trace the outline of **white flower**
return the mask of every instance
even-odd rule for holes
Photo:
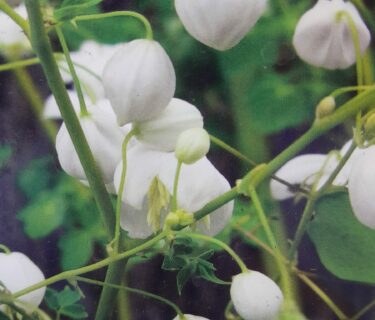
[[[192,128],[182,132],[179,137],[177,141],[175,153],[176,158],[180,161],[186,164],[192,164],[194,163],[203,157],[208,153],[210,146],[210,138],[206,130],[199,128]]]
[[[71,52],[71,57],[74,64],[75,70],[80,81],[81,86],[86,95],[94,102],[105,97],[104,89],[101,77],[106,64],[121,45],[110,45],[100,44],[94,41],[85,41],[81,46],[78,51]],[[65,60],[58,61],[58,62],[62,76],[65,82],[68,83],[72,82],[72,78],[70,74],[69,68]]]
[[[173,98],[166,108],[159,114],[150,120],[134,123],[133,126],[137,132],[137,139],[151,147],[163,151],[174,151],[177,139],[182,132],[191,128],[203,128],[203,117],[197,108],[191,104],[181,99]]]
[[[350,2],[346,2],[342,0],[319,0],[314,7],[306,12],[300,19],[297,25],[293,39],[293,44],[300,58],[310,64],[328,69],[343,69],[348,67],[356,61],[355,49],[352,34],[345,16],[338,18],[338,13],[344,11],[351,17],[355,25],[358,34],[360,49],[363,54],[370,42],[370,33],[356,9]]]
[[[350,202],[354,213],[360,222],[369,227],[375,230],[375,204],[374,200],[375,196],[375,146],[372,146],[366,149],[360,151],[361,152],[356,158],[351,169],[348,186]]]
[[[151,226],[147,222],[147,218],[149,206],[148,190],[155,177],[158,178],[170,194],[172,194],[174,178],[177,165],[177,161],[173,153],[162,152],[150,149],[141,144],[137,144],[128,151],[127,158],[127,172],[124,192],[122,197],[123,201],[123,207],[121,224],[124,229],[129,232],[129,236],[135,238],[145,238],[151,235],[153,231]],[[178,187],[178,207],[190,213],[202,208],[205,204],[212,200],[216,197],[229,190],[230,186],[226,179],[220,174],[207,158],[203,158],[194,164],[187,166],[182,166]],[[231,216],[233,208],[233,202],[230,202],[210,214],[210,226],[201,221],[197,223],[197,229],[200,231],[210,235],[215,235],[225,227]],[[122,166],[122,161],[116,169],[114,183],[118,191]],[[168,208],[165,208],[161,215],[161,221],[168,212]]]
[[[23,50],[30,51],[31,49],[31,45],[27,37],[19,25],[14,22],[9,16],[2,11],[0,11],[0,48],[6,52],[11,47],[15,47],[19,48]],[[26,8],[24,4],[21,4],[13,10],[23,18],[27,20],[27,13]]]
[[[259,272],[249,270],[249,272],[239,274],[233,277],[230,292],[231,298],[235,309],[240,316],[245,320],[271,320],[276,319],[283,301],[283,295],[277,284],[271,279],[265,275]]]
[[[209,320],[209,319],[204,317],[192,315],[190,314],[184,314],[184,316],[186,319],[187,320]],[[181,319],[178,315],[172,320],[179,320]]]
[[[7,290],[13,293],[17,292],[46,279],[40,269],[25,255],[23,253],[15,252],[9,253],[11,254],[0,253],[0,282],[5,286]],[[27,294],[17,299],[20,303],[19,306],[28,312],[32,312],[42,302],[46,288],[44,287]],[[0,310],[4,310],[2,305]]]
[[[117,51],[107,64],[103,72],[103,82],[107,98],[109,99],[116,114],[119,125],[123,125],[134,121],[138,122],[152,119],[164,110],[171,100],[174,94],[176,82],[175,74],[173,66],[167,54],[157,41],[138,39],[125,44]]]
[[[209,46],[218,50],[226,50],[235,46],[255,24],[265,10],[267,1],[265,0],[179,0],[175,0],[175,5],[177,13],[187,31],[195,38],[199,41]]]
[[[80,123],[89,145],[97,164],[103,175],[104,182],[109,185],[113,180],[113,175],[117,164],[121,158],[121,150],[124,134],[117,125],[110,113],[104,111],[100,108],[92,106],[88,109],[90,114],[79,118]],[[56,148],[61,167],[70,175],[82,180],[86,180],[86,176],[66,127],[64,123],[58,132],[56,140]]]

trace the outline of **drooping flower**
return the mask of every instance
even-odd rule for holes
[[[173,192],[173,185],[177,163],[173,152],[169,153],[150,149],[140,143],[129,149],[127,157],[127,172],[124,192],[122,196],[123,202],[123,208],[121,224],[123,229],[129,232],[129,236],[135,238],[146,238],[156,231],[153,227],[158,224],[162,227],[164,219],[169,209],[168,201]],[[207,158],[203,158],[194,164],[182,166],[178,187],[178,209],[191,213],[201,208],[207,203],[230,189],[229,183],[216,169]],[[231,216],[233,208],[233,201],[210,213],[210,223],[203,223],[209,221],[199,221],[196,226],[198,231],[211,235],[215,235],[225,227]],[[114,180],[116,189],[118,190],[122,168],[121,162],[116,170]],[[159,212],[150,212],[161,198],[165,200],[161,206]],[[155,197],[150,190],[154,190],[158,192]]]
[[[124,137],[124,133],[117,125],[112,115],[101,108],[96,106],[89,106],[89,115],[79,117],[80,123],[96,162],[103,175],[104,183],[109,184],[113,182],[113,175],[117,164],[121,158],[121,148]],[[63,170],[70,175],[82,180],[87,180],[86,176],[64,122],[57,135],[56,142],[56,148],[59,161]]]
[[[283,301],[283,295],[277,284],[270,278],[260,272],[249,270],[249,272],[239,274],[233,277],[230,292],[231,298],[235,309],[240,316],[245,320],[273,320],[277,318]]]
[[[174,94],[176,82],[175,74],[173,66],[167,54],[157,41],[138,39],[125,44],[116,52],[106,65],[103,72],[103,80],[106,96],[110,101],[117,117],[118,125],[123,125],[134,121],[139,122],[152,119],[164,110],[170,102]]]
[[[5,289],[11,293],[14,293],[26,288],[39,282],[45,280],[45,278],[41,270],[25,255],[19,252],[13,252],[11,253],[0,253],[0,283],[1,281],[0,290],[1,292],[3,290],[2,285],[6,286]],[[46,288],[43,287],[20,297],[17,299],[19,307],[23,308],[28,312],[32,312],[42,302]],[[0,310],[4,310],[4,306],[0,306]]]
[[[375,205],[374,201],[375,191],[375,146],[372,146],[366,149],[363,149],[353,162],[350,174],[348,186],[350,201],[354,214],[361,223],[375,230]]]
[[[209,46],[218,50],[226,50],[235,46],[255,24],[265,10],[267,1],[265,0],[205,0],[175,0],[175,5],[177,13],[187,31],[195,38],[199,41]]]
[[[188,314],[184,314],[184,316],[186,319],[187,320],[209,320],[209,319],[204,317]],[[172,320],[182,320],[178,315]]]
[[[183,163],[188,164],[192,164],[194,163],[203,157],[208,153],[210,146],[210,138],[206,130],[199,128],[192,128],[182,132],[178,138],[175,151],[175,155],[177,159]]]
[[[25,34],[19,25],[14,22],[9,16],[2,11],[0,11],[0,48],[3,52],[11,54],[13,48],[22,50],[27,52],[31,51],[31,46],[30,42]],[[26,8],[24,4],[20,4],[20,5],[14,8],[14,11],[22,17],[22,18],[27,19],[27,13]]]
[[[354,23],[358,36],[361,53],[365,51],[370,42],[370,33],[359,14],[356,8],[349,2],[341,0],[318,0],[315,6],[306,12],[300,19],[296,27],[293,39],[293,44],[299,57],[308,63],[318,67],[322,67],[328,69],[344,69],[355,63],[356,59],[355,48],[352,34],[346,16],[340,16],[340,12],[344,12],[350,16]]]

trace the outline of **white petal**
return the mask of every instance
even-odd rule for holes
[[[327,156],[322,154],[304,154],[296,157],[289,161],[275,173],[276,176],[288,182],[293,185],[295,184],[297,185],[301,184],[305,182],[310,183],[314,183],[317,174],[321,169],[324,165],[327,160]],[[272,197],[278,200],[284,200],[293,197],[294,193],[290,191],[288,187],[275,180],[271,180],[270,184]],[[320,181],[321,183],[326,177],[322,177],[325,178]],[[331,170],[327,170],[328,172]]]
[[[179,99],[173,98],[164,111],[152,119],[150,120],[137,123],[136,126],[140,132],[137,137],[141,141],[153,148],[163,151],[174,151],[177,139],[182,132],[191,128],[203,128],[203,117],[197,108],[191,104],[185,101]]]
[[[271,279],[262,273],[255,271],[249,271],[251,272],[239,274],[233,277],[230,293],[233,304],[239,315],[245,320],[272,320],[277,319],[283,300],[283,295],[277,284]]]
[[[349,179],[348,188],[351,205],[354,213],[360,222],[369,227],[375,229],[375,200],[374,202],[375,194],[375,146],[371,146],[363,151],[355,160],[353,164]]]
[[[339,1],[319,0],[315,6],[304,14],[300,19],[297,25],[293,39],[293,44],[300,58],[313,65],[330,69],[344,69],[355,63],[356,59],[354,46],[352,36],[346,18],[337,21],[337,13],[341,11],[346,11],[352,17],[358,33],[361,52],[363,53],[369,45],[371,36],[369,31],[364,23],[355,7],[351,3],[340,0]]]
[[[60,111],[54,96],[52,94],[45,100],[43,114],[44,118],[49,119],[57,120],[62,119]],[[73,106],[76,113],[78,113],[80,109],[80,105],[78,97],[77,92],[73,90],[67,90],[68,94]],[[85,97],[85,101],[89,101],[87,97]]]
[[[45,280],[45,278],[41,270],[24,254],[17,252],[13,252],[9,254],[0,253],[0,280],[12,294],[26,288],[39,282]],[[26,311],[31,312],[40,304],[44,296],[46,288],[44,287],[27,294],[17,299],[18,301],[26,303],[24,304],[20,303],[19,306],[26,309]],[[2,310],[1,306],[0,310]]]
[[[158,42],[149,40],[139,39],[130,42],[122,46],[114,55],[107,64],[103,72],[103,82],[106,94],[112,105],[117,116],[119,125],[123,125],[133,121],[143,121],[152,119],[166,108],[174,94],[176,81],[173,66],[168,56]]]
[[[184,315],[186,319],[187,320],[209,320],[209,319],[204,317],[188,314],[184,314]],[[180,320],[180,317],[178,315],[172,320]]]
[[[195,38],[201,42],[209,46],[219,50],[225,50],[231,48],[237,44],[255,24],[266,8],[266,0],[254,0],[250,1],[246,0],[175,0],[175,5],[177,13],[183,24],[189,33]]]
[[[80,123],[95,159],[103,175],[104,182],[108,184],[112,182],[116,166],[121,158],[121,148],[124,137],[122,132],[115,122],[105,113],[92,109],[90,116],[80,118]],[[67,173],[81,180],[87,180],[84,171],[64,123],[58,132],[56,140],[56,148],[59,160],[62,167]]]

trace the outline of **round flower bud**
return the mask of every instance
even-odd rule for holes
[[[143,39],[139,39],[130,42],[122,46],[113,56],[106,65],[103,72],[103,83],[106,95],[110,101],[117,117],[117,121],[120,126],[135,121],[143,121],[152,119],[166,108],[174,95],[176,79],[173,66],[167,54],[157,41]]]
[[[375,146],[372,146],[362,151],[355,159],[350,173],[348,184],[349,197],[353,212],[360,222],[369,227],[375,230],[375,204],[374,200],[375,180]]]
[[[19,252],[13,252],[11,253],[0,253],[0,281],[10,293],[14,293],[26,288],[46,279],[40,269],[25,255]],[[42,301],[45,293],[46,288],[43,287],[20,297],[17,299],[19,307],[31,313]],[[4,310],[3,306],[1,306],[0,310]]]
[[[336,107],[336,103],[334,97],[330,96],[327,96],[320,101],[316,108],[315,115],[316,115],[316,119],[321,119],[333,113]]]
[[[234,307],[238,314],[245,320],[272,320],[277,318],[283,301],[283,295],[277,284],[271,279],[262,273],[255,271],[250,271],[248,272],[239,274],[233,277],[230,292]]]
[[[154,118],[150,120],[137,123],[134,126],[137,132],[137,139],[151,147],[159,150],[168,152],[175,150],[177,140],[180,134],[184,131],[191,128],[203,128],[203,118],[200,112],[196,107],[185,101],[179,99],[173,98],[167,107],[167,108]]]
[[[110,113],[102,110],[102,108],[95,108],[94,105],[89,109],[90,115],[79,118],[80,123],[96,162],[103,175],[104,183],[109,184],[113,181],[113,177],[116,167],[122,156],[121,151],[122,143],[124,139],[124,134],[117,125]],[[58,133],[56,139],[56,148],[59,161],[63,170],[70,175],[82,180],[87,180],[86,176],[72,141],[64,123]]]
[[[190,314],[184,314],[185,319],[182,320],[208,320],[210,319],[204,317],[192,315]],[[172,320],[181,320],[183,319],[178,315]]]
[[[206,130],[199,128],[193,128],[183,131],[178,138],[176,145],[175,154],[176,158],[180,161],[186,164],[192,164],[202,158],[208,153],[210,145],[210,138]]]
[[[235,46],[255,24],[266,8],[266,0],[188,0],[175,0],[175,5],[177,13],[187,31],[195,38],[199,41],[210,47],[220,50],[226,50]]]
[[[345,15],[340,16],[340,12],[344,12],[350,16],[354,23],[358,36],[360,49],[363,54],[370,42],[370,33],[359,14],[356,8],[349,2],[345,2],[342,0],[319,0],[314,7],[306,12],[300,19],[296,27],[293,39],[293,44],[297,53],[301,59],[312,65],[329,69],[344,69],[355,63],[356,59],[355,48],[352,33]]]

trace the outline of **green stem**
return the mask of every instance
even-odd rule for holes
[[[51,121],[43,118],[43,108],[44,104],[42,99],[29,74],[25,69],[17,69],[13,71],[13,72],[17,80],[19,86],[29,103],[34,114],[37,119],[50,140],[54,145],[57,133],[57,128],[55,124]]]
[[[276,255],[275,256],[276,263],[278,267],[280,273],[281,279],[281,286],[286,300],[293,300],[293,288],[291,278],[289,272],[286,267],[283,260],[283,256],[281,251],[277,243],[274,235],[268,222],[268,220],[261,203],[255,188],[250,185],[249,188],[249,193],[252,200],[260,221],[262,225],[269,243],[271,247],[274,251]]]
[[[188,232],[183,232],[182,235],[185,236],[192,238],[198,239],[213,243],[214,244],[220,247],[226,251],[236,262],[240,268],[243,274],[249,272],[249,270],[245,264],[239,256],[225,243],[220,240],[206,235]],[[177,236],[179,235],[177,232]]]
[[[20,307],[15,304],[13,300],[9,298],[10,299],[4,298],[6,297],[0,299],[0,305],[6,305],[10,308],[15,312],[16,312],[22,316],[22,319],[27,320],[35,320],[34,318],[29,315]]]
[[[306,205],[304,210],[300,221],[298,225],[296,233],[288,254],[288,259],[292,260],[297,250],[306,231],[307,226],[312,217],[314,210],[315,204],[319,197],[323,195],[332,183],[341,170],[344,166],[356,148],[356,144],[353,142],[348,150],[328,179],[318,191],[313,191]]]
[[[6,246],[2,244],[0,244],[0,250],[1,250],[6,254],[10,254],[11,252],[11,250]]]
[[[124,191],[126,175],[127,167],[127,149],[129,142],[134,135],[136,134],[136,130],[131,130],[126,136],[123,142],[122,147],[122,167],[121,176],[118,194],[117,196],[116,211],[116,217],[115,236],[113,241],[114,245],[114,248],[115,252],[118,252],[120,233],[121,228],[120,227],[121,214],[122,202],[122,198]]]
[[[0,10],[4,12],[6,14],[18,25],[19,25],[24,32],[29,38],[29,27],[28,22],[17,13],[14,11],[12,7],[7,4],[4,0],[1,0],[0,3]]]
[[[74,64],[71,58],[71,56],[63,33],[61,27],[57,24],[55,27],[56,33],[64,53],[69,69],[71,75],[73,80],[74,86],[76,90],[78,97],[80,105],[80,112],[81,116],[86,116],[89,114],[87,108],[79,79],[74,67]]]
[[[18,61],[11,62],[4,64],[0,65],[0,72],[7,71],[14,69],[22,68],[33,65],[38,64],[39,64],[39,59],[37,58],[29,58],[31,59],[27,59]]]
[[[95,280],[82,277],[75,277],[74,279],[80,282],[106,287],[109,287],[120,290],[125,290],[129,292],[144,296],[150,298],[157,300],[169,306],[174,309],[176,313],[180,316],[184,316],[183,315],[182,311],[178,308],[178,306],[169,300],[158,295],[147,292],[143,290],[132,288],[125,286],[117,285],[110,283]]]
[[[152,40],[153,38],[153,33],[151,25],[147,19],[142,15],[136,12],[130,11],[117,11],[115,12],[105,13],[86,15],[82,16],[78,16],[72,19],[72,22],[75,23],[81,21],[95,20],[108,18],[122,16],[126,16],[135,18],[142,22],[145,28],[146,32],[146,39]]]
[[[137,247],[121,253],[115,254],[109,257],[91,265],[80,268],[67,271],[60,273],[40,282],[29,287],[19,291],[13,294],[13,298],[17,298],[40,288],[45,287],[60,281],[76,277],[76,276],[94,271],[100,269],[113,263],[127,258],[147,249],[148,249],[167,236],[168,232],[162,232],[156,236],[148,241],[138,246]]]
[[[51,45],[45,31],[39,1],[37,0],[26,0],[26,6],[30,22],[31,42],[44,70],[49,86],[54,95],[65,123],[85,172],[87,178],[91,187],[100,212],[105,222],[109,237],[113,238],[115,225],[115,215],[110,198],[107,192],[100,172],[96,164],[73,107],[66,90],[65,85],[62,79],[52,51]]]
[[[335,90],[329,95],[335,98],[341,95],[342,94],[354,91],[358,91],[369,90],[369,89],[374,91],[375,87],[374,85],[364,85],[360,86],[355,86],[343,87]]]
[[[375,300],[374,300],[368,304],[352,317],[351,316],[350,320],[357,320],[361,319],[361,317],[374,307],[375,307]]]
[[[171,211],[174,212],[177,210],[178,206],[178,184],[182,166],[182,161],[178,161],[175,174],[173,188],[173,194],[171,204]]]

